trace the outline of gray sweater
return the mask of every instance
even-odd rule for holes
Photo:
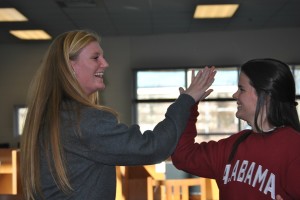
[[[190,109],[195,103],[194,99],[189,95],[183,94],[167,109],[164,120],[158,123],[152,131],[148,130],[142,133],[138,125],[127,126],[121,123],[118,123],[116,118],[111,113],[86,107],[82,107],[80,115],[80,134],[76,133],[76,118],[74,112],[61,111],[61,125],[62,143],[64,147],[69,180],[73,188],[73,192],[67,195],[60,191],[57,187],[47,166],[47,162],[42,157],[41,170],[41,179],[42,189],[45,199],[49,199],[58,200],[62,199],[95,200],[114,200],[116,191],[116,171],[115,166],[145,165],[158,163],[163,161],[169,157],[173,152],[181,134],[183,132],[190,114]]]

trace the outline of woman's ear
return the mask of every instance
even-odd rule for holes
[[[76,77],[76,73],[73,67],[71,66],[72,71],[74,76]]]
[[[265,100],[265,104],[268,106],[271,100],[271,93],[266,93]]]
[[[74,76],[76,77],[75,66],[76,65],[75,61],[70,60],[70,67]]]

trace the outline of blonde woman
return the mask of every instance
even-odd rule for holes
[[[141,133],[138,125],[127,126],[118,121],[117,113],[112,109],[98,104],[98,92],[105,88],[103,77],[108,64],[103,56],[103,52],[98,35],[92,32],[83,30],[76,30],[61,34],[52,42],[36,75],[30,88],[28,103],[28,111],[21,143],[22,180],[25,199],[76,199],[81,200],[86,199],[91,200],[96,199],[111,200],[115,199],[116,180],[115,165],[141,165],[158,163],[169,157],[174,150],[178,140],[185,127],[190,114],[190,108],[197,102],[205,98],[211,91],[210,87],[214,80],[215,70],[207,67],[192,76],[192,83],[167,110],[164,120],[157,124],[153,130]]]

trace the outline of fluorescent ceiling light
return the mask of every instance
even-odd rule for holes
[[[28,21],[28,19],[17,10],[14,8],[0,8],[0,22],[13,22],[24,21]]]
[[[232,17],[238,8],[240,6],[237,4],[221,4],[219,5],[199,5],[197,6],[194,14],[194,18],[198,18],[202,19],[207,18],[228,18]]]
[[[42,30],[11,30],[10,33],[16,37],[23,40],[50,40],[51,38],[51,36],[44,31]]]

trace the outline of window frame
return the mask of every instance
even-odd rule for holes
[[[176,100],[176,98],[162,99],[157,98],[155,99],[138,99],[137,96],[137,76],[138,72],[145,71],[160,71],[164,70],[168,71],[177,70],[183,70],[185,74],[185,85],[182,86],[186,88],[188,84],[188,72],[193,69],[196,70],[202,69],[205,67],[203,66],[199,66],[195,67],[179,67],[165,68],[161,67],[145,68],[137,68],[133,69],[133,75],[134,79],[133,84],[133,89],[132,112],[132,119],[134,123],[138,123],[138,112],[137,108],[139,103],[170,103],[170,104]],[[225,132],[227,133],[211,132],[207,133],[199,132],[196,134],[199,136],[229,136],[238,132],[244,129],[242,125],[246,123],[239,119],[236,120],[238,120],[237,127],[237,132]],[[202,102],[235,102],[236,100],[231,97],[232,98],[207,98]],[[224,66],[217,66],[217,69],[229,68],[233,68],[237,70],[237,83],[238,81],[240,70],[240,65],[226,65]],[[300,70],[300,65],[294,65],[288,65],[292,68],[291,69],[294,76],[296,68]],[[296,94],[296,99],[299,103],[300,99],[300,94]],[[298,90],[300,90],[299,87]]]

